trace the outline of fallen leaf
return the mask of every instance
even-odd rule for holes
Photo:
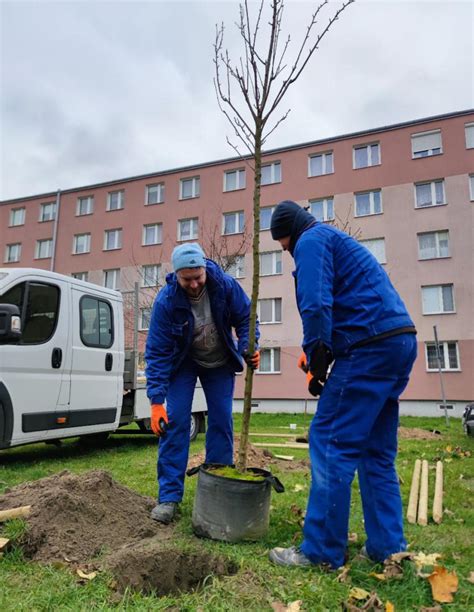
[[[350,590],[349,595],[349,599],[354,599],[360,601],[367,599],[370,597],[370,593],[367,591],[363,589],[356,587],[355,587]]]
[[[453,601],[453,594],[458,590],[458,578],[455,572],[449,572],[444,566],[436,566],[432,574],[427,578],[431,585],[433,598],[436,601],[442,603],[449,603]]]
[[[442,557],[442,555],[438,553],[426,554],[422,552],[418,552],[413,558],[417,568],[421,568],[425,566],[432,566],[436,565],[438,559]]]
[[[393,604],[389,601],[388,600],[385,604],[385,612],[395,612],[395,608]]]
[[[276,601],[271,603],[272,610],[275,612],[300,612],[301,607],[302,603],[302,600],[297,600],[292,602],[287,606],[280,601]]]
[[[388,559],[397,563],[405,559],[413,559],[415,555],[415,553],[406,551],[403,552],[395,553],[390,556]]]
[[[402,567],[398,564],[393,562],[392,563],[388,561],[385,565],[383,573],[386,579],[403,579],[403,571]]]
[[[338,574],[337,578],[337,582],[344,583],[348,581],[349,577],[350,566],[348,565],[347,565],[342,568],[342,571]]]
[[[443,513],[447,515],[448,516],[454,516],[455,513],[447,508],[445,508]]]
[[[452,452],[452,446],[448,445],[445,450],[447,451],[445,452],[450,452],[448,453]]]
[[[296,484],[293,489],[293,492],[300,492],[304,490],[305,490],[306,486],[298,484]]]
[[[290,506],[290,510],[291,514],[301,517],[304,515],[303,511],[300,507],[295,504],[293,504]]]
[[[80,569],[77,569],[76,572],[79,577],[86,580],[91,580],[95,578],[97,574],[96,572],[86,573]]]
[[[354,543],[358,541],[358,534],[356,533],[350,533],[348,537],[348,542],[350,543]]]
[[[371,593],[369,598],[362,607],[361,609],[368,612],[383,612],[385,609],[385,607],[380,599],[376,593]]]
[[[474,571],[471,571],[467,579],[471,584],[474,584]]]
[[[379,580],[382,581],[386,580],[386,577],[384,573],[378,573],[372,572],[368,575],[374,577]]]
[[[442,607],[440,606],[434,606],[432,607],[423,607],[419,608],[419,612],[442,612]]]

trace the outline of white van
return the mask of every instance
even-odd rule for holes
[[[52,272],[25,268],[0,268],[0,449],[22,444],[74,436],[106,435],[124,425],[136,420],[142,432],[149,432],[150,409],[144,386],[137,384],[134,353],[124,349],[124,324],[122,296],[119,292]],[[193,407],[191,434],[192,440],[204,427],[204,415],[206,408],[202,390],[197,390]]]

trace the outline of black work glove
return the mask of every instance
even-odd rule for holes
[[[323,387],[323,385],[314,377],[313,376],[309,382],[308,387],[309,394],[310,393],[315,397],[319,397],[321,394]]]
[[[320,382],[325,382],[327,378],[327,371],[334,358],[331,351],[322,341],[318,341],[316,346],[312,352],[309,365],[309,370],[313,376],[314,380]]]

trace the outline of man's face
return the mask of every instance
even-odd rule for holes
[[[198,297],[202,291],[206,282],[206,270],[203,266],[198,268],[187,268],[179,270],[176,274],[178,283],[187,294],[192,297]]]
[[[287,251],[289,248],[291,238],[292,237],[289,236],[285,237],[278,239],[284,251]]]

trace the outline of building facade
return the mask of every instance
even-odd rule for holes
[[[270,236],[269,225],[273,205],[284,199],[292,199],[309,208],[320,222],[334,223],[360,240],[382,264],[401,295],[417,327],[419,355],[408,386],[402,398],[405,413],[441,415],[441,388],[433,326],[437,327],[444,386],[451,414],[458,415],[467,401],[474,401],[474,111],[463,111],[272,150],[264,154],[261,185],[260,286],[259,312],[262,336],[262,366],[254,381],[254,402],[256,410],[299,411],[315,406],[305,388],[305,378],[296,366],[301,340],[301,325],[297,311],[292,280],[293,260]],[[133,287],[138,282],[140,346],[143,350],[153,298],[170,270],[170,254],[177,242],[199,241],[209,255],[225,265],[250,295],[252,268],[251,248],[253,175],[247,164],[239,157],[115,181],[0,202],[0,250],[5,268],[14,266],[50,269],[123,291],[128,310],[127,327],[132,328]],[[237,408],[243,392],[243,377],[238,377],[236,390]]]

